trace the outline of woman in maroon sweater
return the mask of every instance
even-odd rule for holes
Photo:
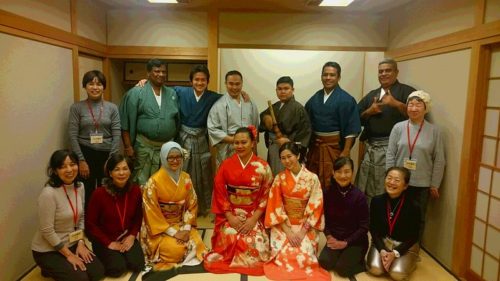
[[[95,190],[91,198],[88,206],[86,220],[85,220],[87,235],[91,239],[94,251],[104,265],[106,271],[106,275],[113,277],[117,277],[129,270],[136,272],[142,271],[144,267],[144,256],[139,242],[136,238],[141,226],[142,220],[142,200],[141,191],[139,187],[130,183],[130,178],[132,166],[132,161],[121,154],[112,154],[106,163],[105,171],[108,177],[108,181],[106,185]]]

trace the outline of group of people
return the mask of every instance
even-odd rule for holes
[[[339,86],[341,69],[339,63],[327,62],[322,69],[323,89],[315,93],[304,107],[294,99],[293,80],[287,76],[279,78],[276,84],[277,101],[260,114],[250,95],[243,92],[243,75],[234,69],[225,75],[227,94],[220,95],[207,89],[210,75],[205,65],[194,66],[190,74],[191,87],[165,87],[166,64],[157,58],[147,63],[148,79],[127,92],[119,107],[102,99],[107,80],[100,71],[90,71],[84,75],[82,83],[89,97],[71,106],[69,128],[72,150],[57,150],[51,157],[48,170],[49,179],[39,198],[40,227],[32,243],[33,255],[43,274],[58,280],[99,280],[106,276],[119,276],[128,270],[141,271],[148,264],[155,270],[167,270],[175,267],[201,265],[211,273],[235,272],[252,275],[265,275],[271,279],[309,279],[330,280],[329,270],[334,270],[343,276],[351,276],[367,269],[376,276],[387,272],[396,280],[406,280],[416,265],[428,197],[437,198],[444,169],[444,149],[439,129],[423,118],[430,109],[430,95],[397,82],[397,62],[387,59],[378,64],[380,89],[372,91],[357,104],[354,98]],[[205,246],[196,228],[197,217],[215,213],[215,223],[210,250]],[[361,138],[366,144],[366,152],[353,185],[354,163],[349,157],[354,141],[361,131],[361,124],[364,128]],[[259,139],[258,131],[263,132],[268,149],[267,162],[256,155],[256,144]],[[326,247],[318,253],[320,232],[326,235]],[[211,145],[216,148],[216,175],[212,167]],[[368,230],[373,238],[369,252]],[[92,244],[92,248],[85,244],[85,236]],[[123,155],[120,151],[120,137],[123,142]]]

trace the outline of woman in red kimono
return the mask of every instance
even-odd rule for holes
[[[317,256],[318,250],[319,235],[325,224],[323,213],[323,196],[321,186],[317,175],[308,170],[300,163],[301,157],[298,145],[291,142],[282,145],[279,150],[280,159],[286,169],[276,176],[270,191],[265,220],[265,226],[271,229],[271,260],[263,266],[266,277],[273,280],[331,280],[330,273],[320,267]]]
[[[267,203],[269,189],[272,181],[272,173],[268,164],[253,153],[256,136],[256,128],[252,128],[240,128],[235,132],[233,145],[236,153],[221,164],[214,181],[214,187],[212,207],[212,211],[215,215],[215,225],[212,240],[212,251],[205,256],[204,266],[207,271],[214,273],[238,273],[252,275],[264,275],[263,265],[269,258],[269,239],[264,227],[263,218]]]

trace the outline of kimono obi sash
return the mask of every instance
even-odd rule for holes
[[[328,135],[328,133],[321,133],[315,132],[315,140],[320,142],[320,144],[333,145],[335,145],[339,143],[340,141],[340,134]]]
[[[184,208],[185,200],[180,200],[182,201],[172,202],[161,202],[160,200],[159,204],[161,211],[164,217],[168,223],[177,223],[182,221],[182,216],[184,212]]]
[[[229,200],[232,205],[238,207],[244,207],[253,206],[257,199],[259,191],[259,187],[243,186],[238,186],[226,185]]]
[[[306,208],[308,201],[308,199],[304,199],[294,198],[283,196],[283,200],[284,208],[289,219],[291,224],[300,224],[304,216],[304,212]]]

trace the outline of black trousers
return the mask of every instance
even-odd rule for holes
[[[339,250],[333,250],[329,248],[325,245],[319,256],[319,262],[321,266],[327,270],[332,270],[336,272],[343,277],[348,277],[353,276],[358,273],[365,271],[365,256],[367,249],[365,246],[355,245],[349,246],[343,249]]]
[[[96,187],[101,186],[104,175],[104,165],[107,160],[109,156],[110,151],[101,151],[95,150],[91,148],[80,144],[80,147],[82,152],[89,167],[89,177],[86,179],[82,179],[85,187],[85,210],[87,209],[88,203],[90,200],[91,195],[96,188]]]
[[[98,257],[94,257],[92,262],[86,265],[85,263],[86,271],[81,271],[79,268],[75,271],[72,264],[67,261],[66,257],[57,251],[43,252],[32,251],[33,256],[36,263],[41,269],[43,273],[56,280],[57,281],[96,281],[104,279],[104,268]],[[74,253],[77,245],[75,245],[69,248]]]
[[[122,253],[118,251],[109,249],[107,247],[96,241],[92,242],[94,252],[96,255],[102,262],[104,266],[106,275],[112,277],[118,277],[120,276],[129,270],[135,272],[139,272],[143,270],[145,266],[145,259],[139,242],[136,238],[133,245],[129,251]]]

